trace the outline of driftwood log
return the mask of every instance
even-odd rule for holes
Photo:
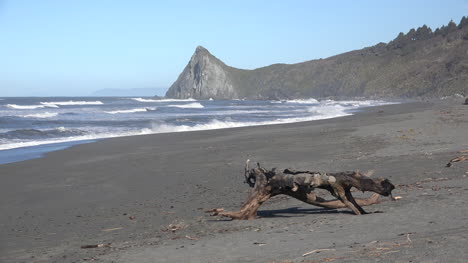
[[[256,168],[250,169],[248,160],[245,170],[245,181],[249,186],[253,188],[247,200],[239,211],[230,212],[226,212],[222,209],[213,209],[208,211],[213,216],[217,215],[242,220],[257,219],[257,211],[260,206],[271,197],[282,194],[290,196],[309,204],[316,206],[327,208],[349,208],[357,215],[366,214],[362,207],[378,203],[380,195],[387,196],[391,196],[391,191],[396,187],[387,179],[381,178],[373,179],[362,173],[358,172],[321,173],[317,172],[305,171],[286,170],[279,172],[275,169],[269,170],[262,168],[258,163]],[[352,187],[364,192],[369,191],[376,193],[369,198],[361,199],[355,199],[350,192]],[[326,200],[316,195],[313,191],[316,188],[327,189],[337,200]]]

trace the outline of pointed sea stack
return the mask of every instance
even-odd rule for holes
[[[227,66],[221,61],[211,54],[208,50],[201,46],[198,46],[195,51],[188,64],[173,85],[169,89],[166,94],[166,97],[185,99],[189,98],[202,99],[207,99],[211,98],[218,99],[227,99],[225,98],[235,99],[239,96],[234,88]]]

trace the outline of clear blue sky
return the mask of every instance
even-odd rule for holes
[[[251,69],[275,63],[293,63],[325,57],[391,40],[400,32],[426,24],[433,29],[447,23],[452,18],[457,24],[463,15],[468,15],[468,0],[413,1],[403,0],[381,1],[271,1],[155,1],[55,0],[0,0],[0,96],[31,96],[87,95],[101,88],[137,88],[170,86],[184,68],[197,45],[201,45],[230,66]]]

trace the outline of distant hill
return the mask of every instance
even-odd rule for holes
[[[254,99],[277,99],[315,97],[349,97],[394,98],[435,97],[457,94],[468,95],[468,19],[464,16],[458,25],[452,21],[447,25],[433,31],[425,25],[416,29],[411,29],[407,34],[401,33],[392,41],[322,59],[293,64],[276,64],[252,70],[244,70],[228,66],[204,48],[199,46],[186,67],[165,95],[172,98],[229,99],[247,98]]]
[[[109,88],[107,89],[103,89],[96,91],[91,94],[93,96],[118,96],[116,97],[125,96],[153,96],[155,95],[159,96],[163,96],[167,90],[167,88],[144,88],[122,89],[113,89]]]

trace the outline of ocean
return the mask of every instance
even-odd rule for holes
[[[65,148],[75,144],[88,143],[99,139],[115,137],[160,133],[181,132],[274,124],[280,124],[325,119],[345,116],[366,107],[395,103],[383,101],[371,100],[353,100],[343,101],[307,99],[303,100],[268,101],[228,100],[161,99],[128,97],[29,97],[13,98],[5,97],[0,99],[0,163],[8,163],[40,157],[44,153]]]

